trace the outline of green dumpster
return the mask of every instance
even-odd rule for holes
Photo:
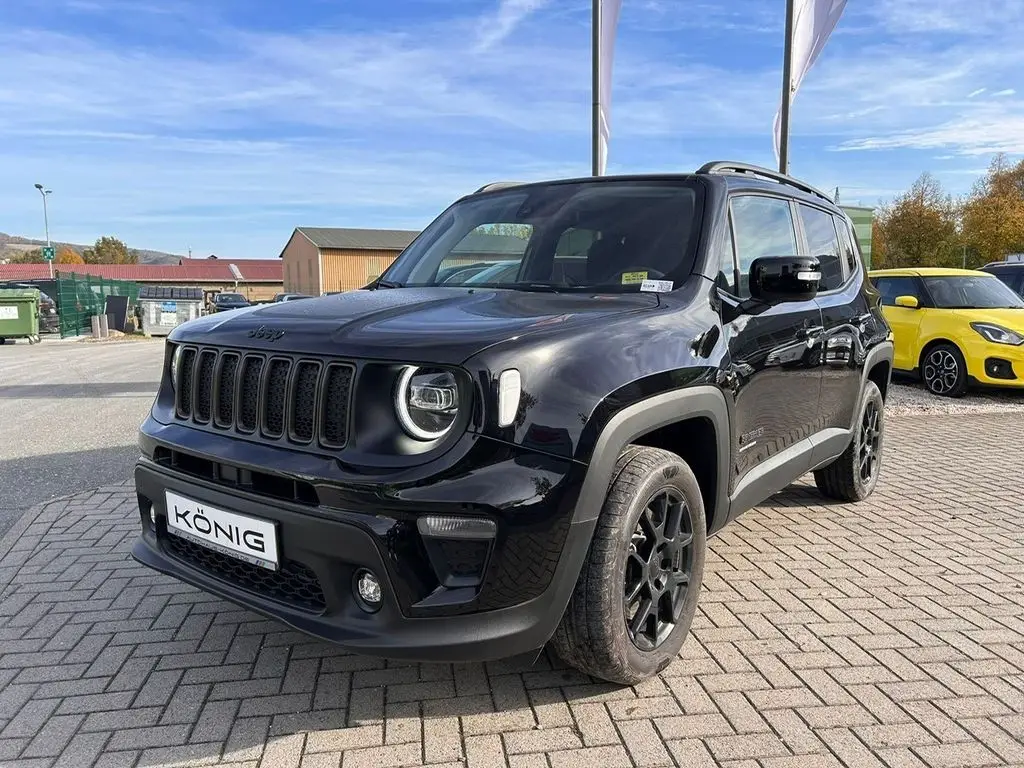
[[[31,345],[39,341],[39,303],[40,291],[36,289],[22,289],[0,289],[0,344],[5,343],[8,339],[27,338]]]

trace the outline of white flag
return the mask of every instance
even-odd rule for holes
[[[791,104],[805,76],[817,59],[844,11],[847,0],[794,0],[791,81]],[[776,162],[779,162],[781,134],[781,106],[775,117],[774,126],[774,146]]]
[[[615,40],[621,0],[594,0],[600,3],[600,41],[599,56],[600,60],[598,93],[600,105],[599,116],[599,166],[598,175],[603,175],[606,168],[610,135],[610,114],[612,75]]]

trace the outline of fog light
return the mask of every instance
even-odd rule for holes
[[[157,523],[157,518],[155,508],[151,506],[150,512],[149,514],[151,522],[154,528],[156,527]]]
[[[382,600],[382,589],[379,581],[373,573],[365,569],[358,572],[356,576],[356,588],[357,594],[365,610],[374,611],[380,607]]]

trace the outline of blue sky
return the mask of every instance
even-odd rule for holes
[[[453,199],[489,181],[589,174],[590,0],[2,0],[0,12],[0,232],[42,237],[43,226],[36,181],[50,186],[51,237],[84,243],[109,233],[136,247],[237,257],[275,257],[296,225],[420,228]],[[924,170],[932,171],[952,193],[966,192],[996,151],[1024,155],[1024,3],[1016,0],[849,0],[845,16],[795,100],[791,172],[825,189],[841,186],[843,202],[874,204],[903,190]],[[772,166],[771,126],[779,95],[784,0],[623,0],[615,68],[609,172],[689,171],[710,159],[735,159]]]

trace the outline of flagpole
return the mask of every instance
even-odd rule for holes
[[[790,114],[792,95],[792,50],[794,26],[794,0],[787,0],[786,5],[785,37],[784,50],[782,100],[781,106],[779,152],[780,173],[788,174],[789,168],[789,136]]]
[[[601,113],[601,98],[600,94],[601,76],[601,0],[593,0],[592,5],[592,176],[601,176],[601,151],[600,147],[601,139],[601,129],[600,125]]]

